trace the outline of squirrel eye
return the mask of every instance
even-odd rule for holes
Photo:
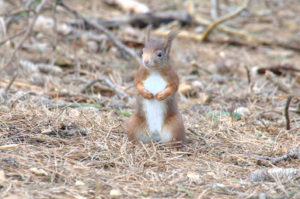
[[[158,52],[157,56],[160,57],[162,56],[162,53],[160,52]]]

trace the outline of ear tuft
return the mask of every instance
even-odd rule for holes
[[[169,57],[169,55],[173,39],[174,39],[179,32],[178,30],[172,30],[172,32],[171,30],[164,41],[164,45],[163,43],[167,57]]]
[[[152,24],[149,24],[147,27],[146,32],[146,36],[145,43],[149,42],[150,40],[150,34],[152,26]]]

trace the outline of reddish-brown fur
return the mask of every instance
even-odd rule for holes
[[[147,99],[152,99],[155,97],[158,101],[165,100],[167,105],[165,118],[163,123],[162,130],[163,131],[167,129],[172,133],[172,141],[181,142],[181,143],[185,142],[185,134],[183,122],[180,114],[177,108],[177,102],[175,97],[175,93],[177,92],[179,84],[179,79],[177,73],[169,63],[169,54],[171,46],[172,41],[178,32],[171,32],[163,43],[161,43],[156,40],[150,40],[149,28],[148,30],[146,40],[147,44],[146,45],[148,54],[156,51],[155,50],[163,48],[164,52],[165,52],[166,60],[162,68],[159,68],[158,71],[161,76],[167,83],[166,88],[155,96],[150,92],[145,89],[143,83],[149,75],[151,70],[142,65],[139,68],[135,76],[134,84],[138,92],[137,101],[137,106],[136,111],[131,117],[128,122],[127,126],[128,130],[128,137],[130,141],[139,140],[141,132],[146,134],[147,130],[147,125],[144,111],[142,106],[141,97]]]

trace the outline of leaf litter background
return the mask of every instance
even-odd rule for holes
[[[0,198],[172,198],[300,198],[299,154],[274,164],[270,160],[296,150],[299,146],[300,140],[299,98],[293,97],[290,106],[291,131],[286,129],[283,112],[288,94],[280,90],[266,78],[265,74],[258,75],[256,68],[286,66],[299,69],[299,52],[282,48],[257,45],[230,45],[225,43],[205,42],[196,42],[190,39],[178,38],[173,43],[172,60],[180,76],[179,106],[184,119],[186,131],[189,143],[180,151],[153,143],[148,145],[130,143],[127,139],[125,123],[134,110],[135,90],[133,86],[133,78],[138,66],[135,62],[117,49],[104,35],[90,27],[77,26],[80,22],[72,15],[58,6],[56,11],[57,33],[53,28],[53,12],[51,8],[43,11],[36,23],[31,36],[17,52],[17,56],[7,70],[0,72],[0,88],[4,90],[17,69],[19,74],[7,94],[7,101],[0,106]],[[281,5],[271,2],[276,12],[263,14],[270,9],[260,1],[253,1],[249,10],[224,24],[247,31],[250,35],[299,44],[300,32],[300,2],[295,0]],[[78,1],[65,1],[69,6],[81,13],[92,18],[109,18],[123,15],[127,13],[102,1]],[[140,53],[144,37],[145,29],[128,26],[111,30],[115,36]],[[188,10],[190,4],[186,1],[141,1],[155,11],[174,10]],[[299,91],[300,77],[299,73],[281,69],[282,74],[273,76],[295,92]],[[25,12],[20,12],[10,23],[7,34],[12,35],[26,27],[29,18]],[[100,77],[107,78],[119,89],[131,96],[126,99],[103,81],[98,82],[85,92],[80,92],[89,82]],[[17,38],[2,45],[0,51],[1,65],[5,64],[13,51],[16,41],[21,38]],[[210,18],[210,1],[193,1],[195,14]],[[8,7],[1,13],[9,13],[21,9],[25,2],[0,1]],[[231,11],[243,3],[240,1],[228,1],[222,10],[223,14]],[[190,25],[179,28],[192,32],[203,30],[202,25]],[[209,38],[229,38],[224,33],[214,31]],[[251,81],[249,85],[246,67],[250,69]],[[160,29],[169,29],[171,25],[161,25]],[[262,171],[258,178],[254,171]],[[286,172],[278,175],[277,170]]]

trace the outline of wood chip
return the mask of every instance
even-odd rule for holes
[[[3,170],[0,170],[0,186],[3,186],[5,183],[7,179],[6,180],[5,174]]]
[[[19,144],[12,144],[8,145],[4,145],[0,146],[0,150],[6,150],[13,149],[19,146]]]
[[[116,189],[112,189],[110,192],[110,196],[113,198],[119,198],[123,195],[122,194],[120,191],[121,190]]]
[[[45,170],[37,168],[30,168],[30,171],[34,174],[38,176],[48,176],[48,174]]]

